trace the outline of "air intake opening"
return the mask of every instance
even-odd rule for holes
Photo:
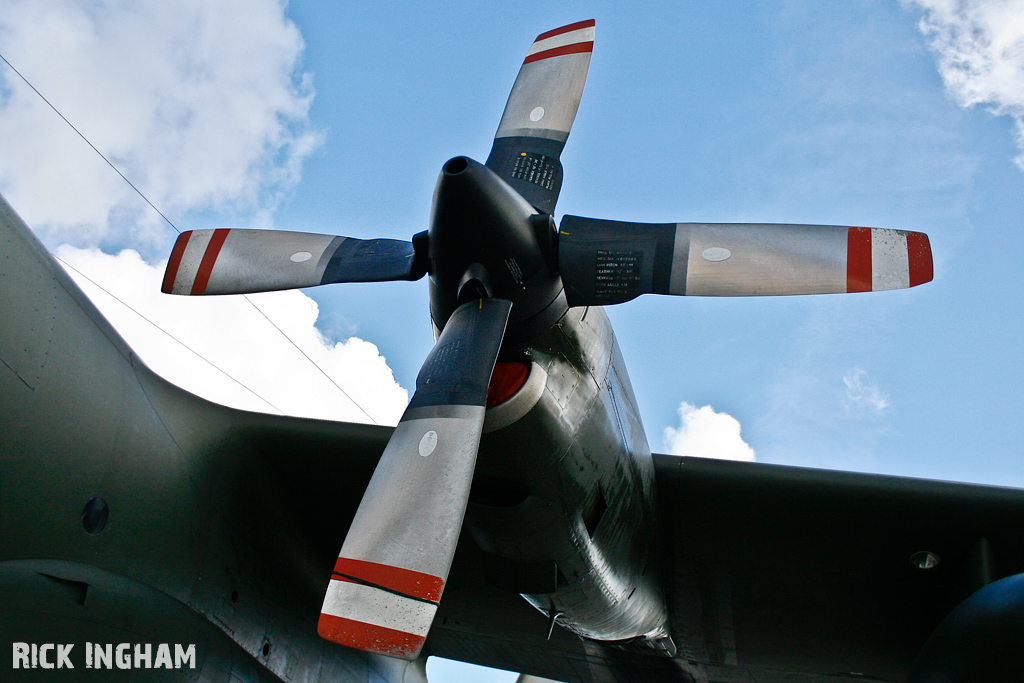
[[[103,531],[107,523],[109,516],[109,507],[106,501],[100,497],[93,497],[88,500],[83,509],[81,518],[83,527],[86,532],[91,535],[97,535]]]
[[[509,362],[499,361],[495,365],[488,388],[487,395],[486,407],[491,408],[501,404],[513,397],[526,383],[530,373],[530,365],[517,361]]]
[[[464,157],[456,157],[446,162],[443,168],[444,172],[450,175],[456,175],[465,171],[468,167],[468,160]]]

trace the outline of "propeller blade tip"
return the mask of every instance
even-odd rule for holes
[[[910,272],[909,277],[911,287],[932,281],[934,274],[933,258],[929,239],[926,234],[918,232],[910,232],[907,236],[907,240],[909,267]]]
[[[425,635],[418,635],[339,617],[322,612],[318,624],[318,633],[322,638],[341,645],[362,651],[412,661],[418,657],[425,641]]]
[[[596,21],[593,19],[588,19],[570,24],[550,30],[537,36],[535,42],[558,36],[567,33],[583,29],[592,28],[596,26]]]
[[[182,259],[184,253],[193,231],[187,231],[180,234],[175,243],[166,267],[161,289],[164,294],[173,294],[174,285]]]
[[[436,604],[344,578],[335,575],[330,581],[318,625],[318,634],[326,640],[362,651],[410,660],[415,659],[420,653],[437,609]]]
[[[926,283],[933,279],[933,263],[930,243],[925,233],[887,229],[850,227],[848,233],[847,268],[847,292],[878,291],[907,288]]]

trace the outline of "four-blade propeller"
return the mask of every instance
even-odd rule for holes
[[[933,278],[929,239],[921,233],[879,229],[797,225],[641,224],[565,216],[556,232],[552,216],[562,182],[560,155],[577,112],[590,61],[595,31],[592,19],[538,35],[518,73],[485,166],[460,156],[446,162],[438,181],[429,229],[407,241],[384,239],[363,240],[315,234],[239,229],[196,230],[181,234],[174,247],[161,289],[166,293],[192,295],[258,292],[344,282],[415,280],[430,273],[432,320],[441,333],[418,376],[415,394],[394,432],[363,497],[335,565],[322,608],[318,631],[326,639],[363,650],[412,660],[418,656],[441,597],[465,514],[483,423],[489,381],[504,341],[529,337],[555,323],[570,306],[610,305],[627,301],[643,293],[718,296],[784,295],[866,291],[915,286]]]

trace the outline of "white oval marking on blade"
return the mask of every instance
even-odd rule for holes
[[[731,256],[731,252],[728,249],[720,247],[711,247],[706,249],[702,252],[702,256],[705,260],[713,262],[718,262],[726,260]]]
[[[291,255],[290,258],[291,262],[300,263],[310,260],[312,256],[311,252],[301,251]]]
[[[531,121],[536,122],[540,120],[544,116],[545,112],[543,107],[538,106],[531,111],[530,116]]]
[[[420,456],[426,457],[432,454],[437,446],[438,436],[436,431],[430,430],[424,434],[419,443],[418,449]]]

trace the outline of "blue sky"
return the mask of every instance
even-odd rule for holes
[[[445,159],[464,154],[483,161],[522,59],[537,33],[582,19],[596,18],[597,34],[587,87],[562,159],[566,175],[557,213],[636,221],[813,223],[898,228],[929,233],[936,261],[935,281],[913,290],[857,295],[726,300],[648,296],[610,310],[654,451],[665,451],[664,429],[716,429],[691,418],[704,406],[735,419],[758,461],[1024,487],[1024,364],[1021,360],[1024,232],[1024,150],[1024,2],[916,2],[873,0],[674,3],[635,2],[407,3],[252,2],[184,3],[172,17],[134,3],[11,0],[0,22],[0,50],[183,229],[240,225],[404,239],[426,228],[434,182]],[[6,68],[0,69],[0,189],[52,249],[126,298],[158,274],[175,236]],[[297,293],[255,299],[381,422],[395,421],[431,341],[425,283],[334,286]],[[285,412],[363,420],[337,391],[268,328],[238,301],[230,324],[220,308],[167,310],[153,295],[132,303]],[[96,299],[152,365],[198,392],[254,409],[270,410],[253,396],[230,397],[232,381],[203,387],[184,367],[197,362],[97,293]],[[436,680],[461,680],[446,670]]]
[[[328,130],[324,146],[309,159],[293,199],[275,215],[277,226],[297,229],[343,227],[349,234],[404,236],[424,228],[434,179],[443,161],[459,153],[485,159],[507,92],[532,38],[543,29],[587,17],[597,18],[597,37],[587,88],[563,161],[567,176],[557,212],[638,221],[795,222],[892,227],[928,232],[937,262],[935,282],[914,290],[853,296],[723,300],[646,297],[611,310],[654,448],[661,449],[663,427],[676,425],[681,401],[730,413],[742,423],[744,439],[767,461],[1024,486],[1024,458],[1020,458],[1022,391],[1020,274],[1022,181],[1010,116],[993,116],[983,104],[966,110],[947,93],[929,42],[919,29],[920,8],[896,3],[733,2],[692,5],[573,3],[518,5],[516,13],[475,3],[443,10],[384,4],[324,13],[297,6],[290,11],[308,41],[303,68],[312,73],[317,92],[310,117]],[[354,293],[341,288],[313,292],[326,325],[352,330],[379,345],[402,385],[409,387],[427,347],[424,286],[396,285],[380,294],[373,285]],[[420,321],[420,335],[411,343],[409,321]]]

